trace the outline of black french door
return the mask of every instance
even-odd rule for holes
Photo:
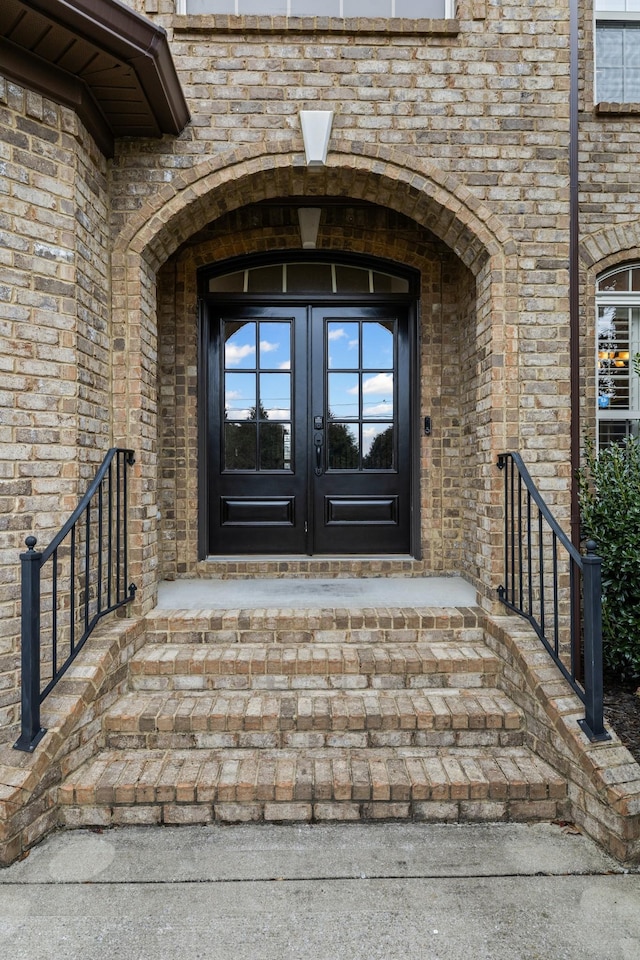
[[[208,552],[213,555],[254,554],[406,554],[410,551],[411,429],[409,310],[407,303],[364,305],[224,305],[210,300],[208,360]]]

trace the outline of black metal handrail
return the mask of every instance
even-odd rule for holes
[[[497,465],[504,473],[504,581],[498,588],[499,599],[510,609],[527,620],[562,673],[585,706],[585,717],[579,724],[592,742],[610,739],[604,727],[603,704],[601,565],[594,541],[587,541],[587,555],[582,555],[571,542],[552,515],[519,455],[513,452],[499,455]]]
[[[31,753],[47,731],[40,726],[40,706],[74,660],[97,624],[104,616],[129,602],[135,596],[136,586],[128,582],[128,469],[135,463],[133,450],[112,448],[108,452],[95,478],[70,518],[43,552],[35,551],[37,540],[32,535],[26,538],[27,553],[21,554],[21,690],[22,698],[21,735],[13,747]],[[43,611],[43,593],[47,602]]]

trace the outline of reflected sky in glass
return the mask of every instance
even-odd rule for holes
[[[374,374],[364,374],[362,383],[363,401],[363,418],[393,418],[393,374],[388,371]]]
[[[328,364],[330,369],[357,369],[359,365],[359,324],[347,322],[329,322],[327,331],[328,347]]]
[[[362,368],[367,369],[393,369],[394,349],[393,322],[389,320],[388,325],[377,322],[366,322],[362,324],[362,337],[363,341],[362,352]]]
[[[355,373],[330,373],[328,377],[329,390],[328,405],[330,416],[335,419],[354,418],[359,417],[359,375]]]
[[[291,409],[290,392],[290,374],[260,374],[260,417],[272,420],[290,420]]]
[[[246,420],[255,418],[256,398],[256,375],[252,373],[226,373],[225,378],[225,417],[230,420]]]
[[[259,349],[260,365],[262,369],[269,369],[286,370],[290,369],[291,363],[290,342],[291,336],[290,332],[291,326],[290,322],[261,322],[259,332],[260,340]]]
[[[256,368],[256,324],[252,322],[244,322],[240,324],[236,321],[227,321],[225,325],[225,368]]]

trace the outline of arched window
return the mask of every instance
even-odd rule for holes
[[[640,378],[633,360],[640,352],[640,263],[612,269],[597,279],[597,402],[598,443],[604,445],[618,441],[630,435],[638,436],[640,424]]]
[[[208,293],[235,294],[247,293],[259,295],[268,294],[349,295],[390,294],[408,294],[409,282],[407,278],[356,265],[317,261],[286,261],[234,271],[209,278]]]

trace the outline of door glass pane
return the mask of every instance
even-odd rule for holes
[[[359,429],[357,424],[333,422],[328,423],[327,431],[328,453],[328,469],[336,470],[359,469]]]
[[[364,374],[362,387],[363,397],[363,418],[393,418],[393,395],[394,391],[393,372],[380,372],[375,374]]]
[[[256,373],[226,373],[225,378],[225,419],[252,420],[256,418]]]
[[[289,370],[291,365],[291,322],[261,322],[259,334],[260,340],[259,346],[260,362],[261,369],[268,369]]]
[[[363,322],[362,327],[363,350],[362,355],[362,365],[364,369],[378,368],[387,369],[393,369],[394,357],[394,337],[393,333],[394,325],[393,321],[385,322]]]
[[[330,369],[359,369],[359,324],[351,322],[332,321],[327,324],[327,341],[328,365]]]
[[[225,368],[256,368],[256,322],[238,321],[226,321],[224,325],[225,339],[225,350],[224,354]]]
[[[259,424],[260,470],[291,470],[291,423],[271,423],[267,422]]]
[[[225,470],[256,470],[256,423],[232,423],[226,422],[224,433],[224,445],[225,449],[224,466]]]
[[[260,390],[259,413],[260,419],[277,420],[289,420],[291,416],[290,385],[291,375],[287,373],[281,374],[260,374]]]
[[[359,375],[355,373],[329,373],[328,378],[329,392],[328,399],[329,417],[333,419],[354,418],[359,417]]]
[[[366,423],[363,427],[363,469],[378,470],[393,469],[393,425],[386,423]]]

